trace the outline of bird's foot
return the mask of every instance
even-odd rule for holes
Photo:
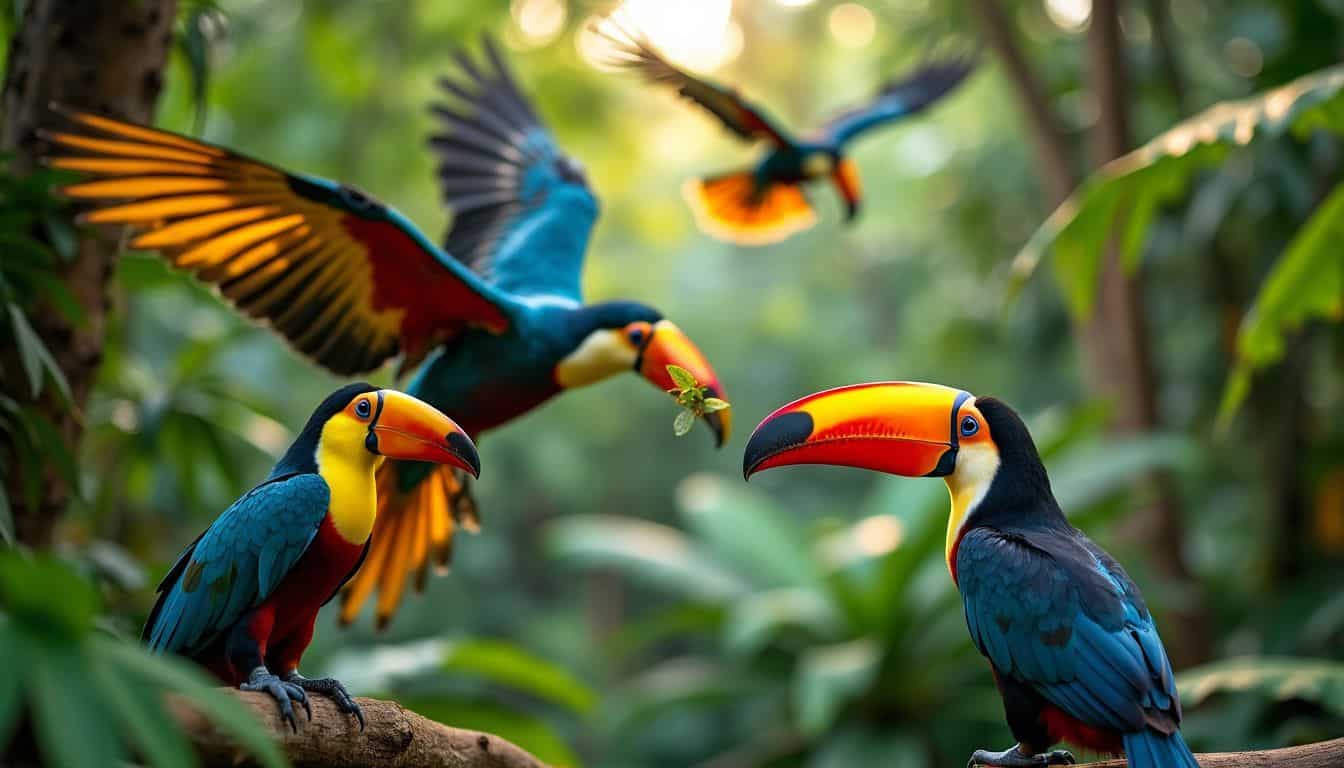
[[[1044,768],[1048,766],[1076,764],[1076,760],[1070,752],[1063,750],[1027,755],[1022,752],[1020,745],[1015,745],[1012,749],[1000,752],[992,752],[985,750],[976,750],[968,762],[967,768],[982,766],[997,768]]]
[[[290,726],[296,734],[298,729],[291,700],[302,704],[309,720],[312,720],[312,712],[306,693],[302,687],[272,674],[263,666],[259,666],[250,673],[247,681],[239,685],[240,689],[246,691],[260,691],[269,694],[278,704],[282,717]]]
[[[347,714],[352,714],[358,719],[361,731],[365,729],[366,721],[361,709],[340,681],[333,678],[322,678],[310,679],[303,676],[296,670],[291,670],[284,678],[287,683],[298,686],[304,690],[324,695],[333,700],[340,711]]]

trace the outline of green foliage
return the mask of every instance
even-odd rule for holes
[[[1249,392],[1253,372],[1283,358],[1286,335],[1312,318],[1323,317],[1338,322],[1344,318],[1344,258],[1340,258],[1339,245],[1344,238],[1344,185],[1338,185],[1320,205],[1294,237],[1266,277],[1252,306],[1242,321],[1237,338],[1237,365],[1225,387],[1219,418],[1223,426],[1229,422]]]
[[[22,720],[30,723],[46,764],[68,768],[114,765],[136,755],[154,768],[176,768],[198,764],[194,753],[165,704],[169,693],[190,705],[243,747],[264,766],[277,767],[286,764],[282,754],[240,701],[222,691],[197,667],[177,658],[151,655],[138,645],[94,632],[99,600],[92,586],[59,561],[48,558],[29,559],[12,550],[0,553],[0,650],[11,673],[0,677],[0,743]]]
[[[64,403],[70,404],[70,387],[62,370],[30,322],[27,313],[44,301],[77,323],[83,312],[56,274],[61,264],[73,257],[75,239],[63,211],[47,190],[63,175],[46,170],[19,178],[8,171],[9,156],[0,156],[0,251],[5,255],[0,261],[0,337],[4,347],[15,350],[26,387],[0,397],[0,453],[7,442],[15,454],[4,461],[6,472],[20,472],[27,504],[35,506],[45,480],[44,467],[50,462],[68,485],[78,488],[73,457],[52,422],[29,405],[42,396],[49,384]],[[0,540],[12,542],[15,535],[6,484],[0,484]]]
[[[1238,657],[1218,661],[1186,671],[1179,676],[1178,682],[1183,702],[1186,706],[1196,706],[1217,694],[1250,692],[1274,701],[1308,701],[1344,719],[1344,663],[1330,660],[1264,657]]]
[[[564,669],[510,643],[484,640],[465,640],[450,644],[444,654],[443,669],[448,674],[477,676],[498,685],[526,693],[559,705],[577,714],[585,714],[592,710],[597,698],[596,693]]]
[[[697,418],[729,408],[729,403],[716,397],[709,396],[707,387],[703,387],[690,372],[677,365],[667,365],[666,369],[676,388],[668,391],[682,409],[674,420],[674,434],[679,437],[688,434],[693,427]]]
[[[1090,316],[1107,242],[1114,236],[1120,244],[1123,263],[1130,269],[1137,265],[1148,231],[1160,206],[1183,196],[1196,172],[1223,162],[1231,148],[1290,133],[1302,140],[1318,129],[1344,133],[1344,67],[1334,67],[1308,75],[1250,99],[1220,103],[1164,132],[1136,150],[1107,164],[1083,184],[1036,232],[1015,259],[1014,270],[1021,278],[1031,273],[1047,251],[1052,251],[1055,272],[1070,309],[1079,318]]]

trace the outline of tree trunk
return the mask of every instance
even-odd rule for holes
[[[175,0],[28,0],[22,23],[10,45],[3,96],[3,117],[0,121],[0,150],[14,153],[12,171],[21,175],[34,169],[45,146],[37,135],[40,128],[58,125],[48,107],[51,102],[148,122],[161,89],[163,68],[174,37]],[[35,406],[56,428],[73,452],[83,429],[81,415],[102,358],[108,303],[107,289],[118,251],[113,239],[82,236],[74,260],[61,266],[60,277],[84,311],[84,321],[76,325],[49,306],[35,306],[29,320],[63,372],[72,390],[74,409],[68,408],[49,392]],[[35,508],[18,492],[17,471],[6,466],[6,482],[13,505],[18,541],[37,548],[50,547],[55,522],[67,503],[71,491],[50,471]],[[0,391],[22,403],[32,400],[14,366],[7,366],[0,380]]]
[[[1092,391],[1113,403],[1112,430],[1120,434],[1144,434],[1159,428],[1156,376],[1148,341],[1141,275],[1128,275],[1121,261],[1117,239],[1112,238],[1105,250],[1094,313],[1080,331]],[[1097,168],[1129,151],[1133,144],[1128,108],[1129,88],[1120,27],[1118,0],[1094,0],[1088,35],[1088,82],[1099,106],[1099,118],[1092,137],[1091,158]],[[1152,561],[1159,576],[1177,587],[1176,594],[1191,595],[1191,576],[1184,558],[1185,539],[1180,502],[1173,480],[1163,473],[1148,478],[1152,500],[1135,518],[1129,530],[1140,540],[1151,543]],[[1185,599],[1173,606],[1174,627],[1169,624],[1166,633],[1170,657],[1178,669],[1208,659],[1207,613],[1197,599]]]

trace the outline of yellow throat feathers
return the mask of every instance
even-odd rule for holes
[[[383,458],[368,451],[364,445],[368,427],[343,413],[338,413],[323,426],[316,455],[319,475],[328,483],[330,491],[329,515],[335,528],[342,538],[353,544],[363,544],[370,536],[377,515],[377,502],[375,472]]]

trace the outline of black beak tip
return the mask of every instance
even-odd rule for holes
[[[476,448],[473,442],[463,434],[458,432],[450,432],[446,437],[446,441],[451,451],[469,465],[473,477],[479,478],[480,470],[480,459]]]
[[[761,424],[752,435],[744,451],[743,464],[744,479],[748,479],[763,462],[787,449],[800,445],[810,437],[813,431],[814,423],[811,415],[802,410],[782,414]]]

